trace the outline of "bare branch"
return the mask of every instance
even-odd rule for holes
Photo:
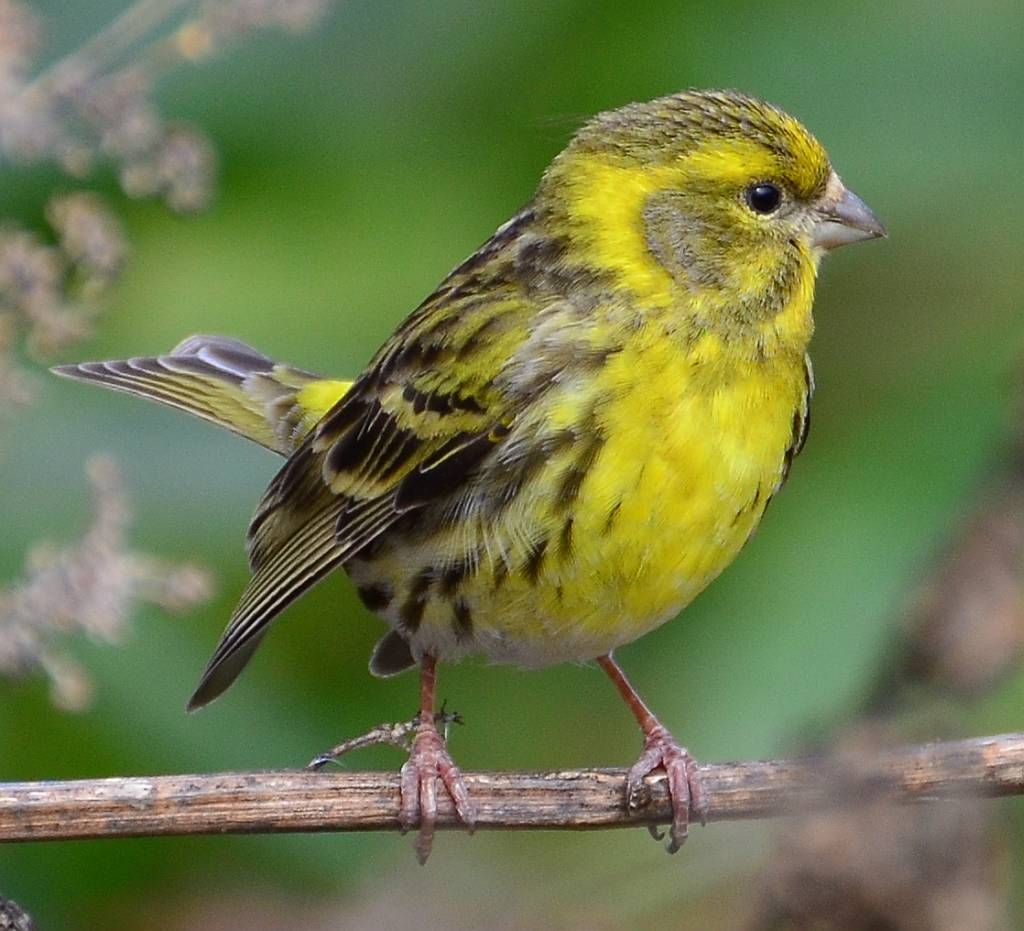
[[[108,837],[235,833],[392,830],[398,829],[398,773],[316,772],[300,770],[0,784],[0,841],[63,840]],[[1024,794],[1024,733],[896,749],[852,764],[847,760],[792,760],[701,765],[700,772],[710,800],[709,821],[763,818],[882,800],[904,803],[953,798],[980,798]],[[663,778],[649,778],[650,798],[641,811],[629,812],[624,801],[625,770],[579,770],[541,773],[465,773],[466,782],[477,807],[477,826],[495,829],[590,829],[656,824],[672,820]],[[447,795],[439,792],[439,827],[459,827]]]

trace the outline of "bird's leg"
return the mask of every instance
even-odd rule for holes
[[[419,861],[425,863],[431,849],[437,813],[436,794],[439,779],[450,796],[460,818],[471,831],[475,821],[475,812],[460,771],[451,758],[435,721],[436,658],[426,653],[420,661],[421,673],[421,705],[409,759],[402,767],[400,782],[401,804],[399,823],[403,833],[418,824],[419,828],[416,850]]]
[[[599,664],[612,681],[633,713],[644,735],[644,747],[639,759],[628,771],[626,789],[627,806],[635,812],[645,805],[645,791],[644,778],[659,767],[665,770],[674,815],[669,834],[668,852],[675,853],[686,839],[691,812],[705,823],[707,803],[696,770],[696,762],[659,721],[630,683],[612,654],[598,658]],[[652,834],[657,838],[658,834],[652,829]]]

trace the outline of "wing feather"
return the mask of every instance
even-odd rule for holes
[[[458,494],[504,442],[521,410],[530,402],[528,392],[514,389],[507,377],[510,366],[535,372],[533,392],[547,390],[563,360],[542,358],[526,366],[522,355],[531,353],[530,339],[538,313],[565,302],[561,294],[536,294],[510,279],[508,246],[533,217],[528,210],[501,229],[397,329],[349,391],[328,411],[272,481],[249,527],[249,555],[254,575],[189,706],[194,709],[216,697],[233,681],[278,613],[337,566],[351,559],[408,514]]]

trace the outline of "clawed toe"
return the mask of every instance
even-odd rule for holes
[[[400,777],[401,806],[399,816],[400,828],[403,834],[418,825],[419,833],[416,843],[416,852],[420,863],[425,863],[431,851],[437,816],[437,785],[439,780],[451,798],[459,817],[471,832],[475,824],[475,812],[461,773],[449,754],[441,736],[431,722],[421,726],[414,740],[409,759],[402,767]]]
[[[667,730],[658,725],[646,736],[644,749],[640,758],[627,774],[626,793],[627,803],[631,811],[639,811],[650,802],[650,791],[644,780],[651,773],[660,768],[664,770],[667,776],[669,793],[673,809],[673,820],[669,830],[667,849],[670,853],[676,852],[686,840],[691,816],[696,816],[702,825],[706,822],[707,802],[696,769],[696,763],[687,750],[679,745]],[[661,840],[662,834],[653,825],[649,832],[657,839]]]

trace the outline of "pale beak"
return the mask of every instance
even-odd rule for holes
[[[844,245],[886,236],[888,231],[871,209],[855,194],[844,186],[834,175],[829,187],[833,189],[819,211],[819,219],[814,227],[812,235],[812,247],[823,250],[830,250]]]

